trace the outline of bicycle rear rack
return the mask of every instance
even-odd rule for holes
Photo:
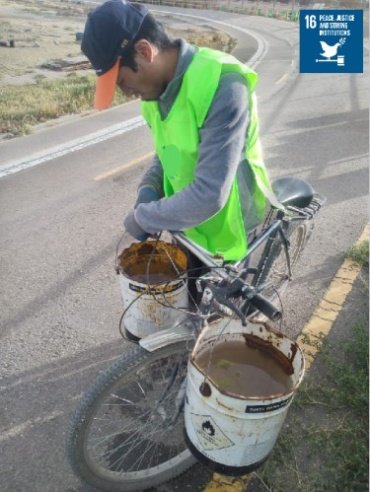
[[[284,218],[283,220],[288,220],[292,221],[297,220],[311,220],[326,202],[326,198],[319,194],[315,194],[310,204],[304,208],[300,208],[292,206],[288,206],[287,209],[291,212],[293,212],[298,215],[293,216]]]

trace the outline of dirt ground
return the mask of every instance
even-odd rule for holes
[[[40,69],[40,65],[52,59],[81,56],[80,46],[76,39],[76,33],[82,31],[87,9],[81,6],[75,6],[61,2],[45,2],[41,3],[34,0],[0,0],[0,41],[8,42],[14,39],[14,48],[6,47],[0,47],[0,57],[2,61],[0,71],[0,84],[20,84],[30,82],[35,82],[34,76],[39,73],[48,76],[53,76],[52,71]]]
[[[64,72],[41,68],[41,65],[51,61],[68,58],[73,60],[81,57],[80,44],[76,39],[76,34],[83,32],[86,16],[91,7],[82,4],[72,3],[67,0],[0,0],[0,43],[8,46],[0,46],[0,84],[5,85],[36,83],[40,76],[51,78],[66,76]],[[210,46],[228,51],[233,47],[233,41],[227,34],[205,26],[189,28],[187,24],[182,24],[169,18],[161,19],[170,34],[175,37],[183,37],[193,43]],[[9,46],[11,41],[15,42],[13,47]]]

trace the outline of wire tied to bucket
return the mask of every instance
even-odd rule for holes
[[[114,269],[117,275],[120,273],[119,266],[119,250],[121,243],[123,239],[127,234],[126,235],[126,231],[124,231],[119,240],[116,246],[116,252],[115,256]]]
[[[120,279],[121,290],[124,302],[124,310],[120,319],[119,328],[121,334],[124,338],[127,331],[140,338],[149,334],[151,330],[156,330],[172,326],[181,318],[175,313],[190,314],[194,317],[194,312],[189,310],[186,289],[187,260],[186,255],[179,246],[161,240],[161,235],[157,235],[155,240],[133,243],[121,252],[120,249],[124,235],[117,244],[115,267],[117,273],[121,274]],[[150,304],[152,302],[167,309],[161,310]],[[168,314],[168,309],[175,312],[172,315]],[[127,313],[129,317],[122,323]],[[135,308],[132,306],[138,302]],[[132,312],[127,312],[132,308]]]
[[[207,380],[210,381],[210,379],[208,375],[209,374],[212,361],[213,352],[218,340],[219,340],[225,330],[229,325],[231,323],[232,319],[230,317],[223,327],[214,343],[212,344],[208,359],[207,366],[205,372],[203,373],[204,377],[201,387],[205,388],[207,383]],[[208,396],[205,393],[204,396]]]
[[[231,309],[229,314],[227,310],[220,310],[229,317],[229,319],[223,326],[219,331],[216,337],[212,342],[211,347],[209,351],[207,365],[203,368],[202,372],[203,376],[203,381],[199,389],[200,389],[201,393],[206,397],[211,395],[211,389],[207,381],[213,383],[209,375],[210,373],[213,358],[214,350],[217,345],[220,341],[225,331],[231,323],[233,317]],[[255,323],[262,322],[258,318],[261,314],[258,310],[257,313],[253,313],[250,317],[250,322]],[[275,294],[279,301],[281,308],[281,312],[283,315],[283,306],[281,297],[278,291],[275,286],[270,286],[274,290]],[[274,331],[283,335],[283,316],[281,316],[278,321],[278,329]],[[217,299],[213,298],[211,302],[213,302],[218,305]],[[267,320],[266,316],[262,314],[266,321]],[[243,326],[247,326],[247,323],[244,324],[242,323]]]
[[[119,262],[120,255],[119,254],[121,244],[124,238],[125,238],[130,235],[125,231],[124,231],[117,243],[115,257],[114,268],[117,274],[119,274],[120,273]],[[162,233],[157,233],[159,234],[154,234],[152,235],[153,239],[156,239],[156,244],[157,244],[160,238]]]

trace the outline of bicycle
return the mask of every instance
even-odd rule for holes
[[[189,451],[183,436],[183,416],[188,358],[198,336],[206,325],[220,319],[239,318],[243,326],[256,316],[268,318],[276,322],[281,319],[282,309],[277,305],[282,291],[292,277],[292,271],[313,229],[313,220],[325,200],[317,194],[307,182],[293,177],[284,177],[273,182],[274,193],[282,206],[277,209],[272,206],[264,223],[251,243],[247,256],[236,263],[226,264],[190,241],[182,233],[172,233],[173,240],[201,260],[208,269],[207,273],[197,279],[197,287],[201,294],[201,300],[196,312],[189,312],[175,325],[143,338],[132,344],[132,349],[120,357],[108,370],[101,374],[83,398],[72,420],[67,439],[67,453],[74,472],[87,483],[100,490],[115,491],[137,491],[158,485],[179,475],[197,461]]]

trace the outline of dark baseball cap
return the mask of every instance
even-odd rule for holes
[[[120,65],[120,59],[122,51],[129,42],[134,40],[140,29],[144,19],[149,12],[147,8],[140,4],[131,3],[125,0],[109,0],[89,13],[86,23],[83,37],[81,45],[81,49],[90,61],[98,76],[96,86],[95,101],[94,105],[96,109],[105,109],[110,106],[113,99]]]

